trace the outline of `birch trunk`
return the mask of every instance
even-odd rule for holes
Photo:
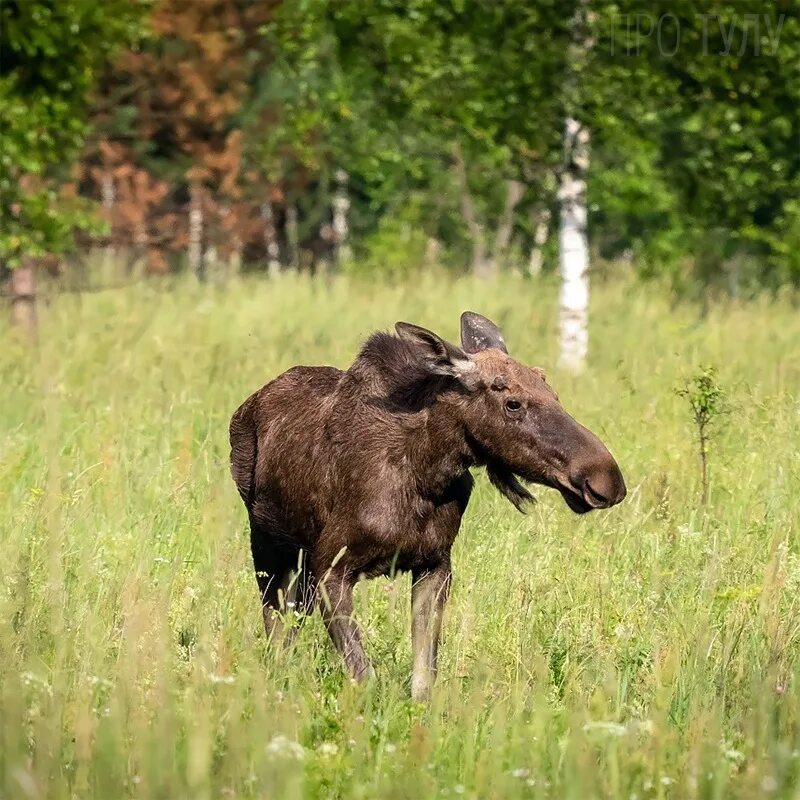
[[[234,233],[232,239],[232,248],[228,265],[228,273],[229,277],[235,277],[240,275],[242,263],[242,254],[243,244],[241,238],[238,233]]]
[[[104,257],[107,268],[114,262],[114,242],[113,219],[113,213],[115,201],[115,189],[113,173],[109,169],[103,176],[101,186],[101,200],[105,218],[109,226],[109,235],[107,243],[104,249]]]
[[[30,260],[26,260],[17,267],[11,270],[10,281],[10,293],[12,322],[30,343],[35,343],[37,336],[38,321],[36,305],[35,268]]]
[[[525,194],[525,186],[522,182],[515,180],[506,180],[506,198],[503,212],[500,218],[496,232],[492,252],[488,262],[488,272],[495,275],[499,265],[509,246],[513,229],[515,210]]]
[[[492,273],[492,265],[487,257],[485,236],[483,227],[478,221],[476,208],[469,188],[466,168],[460,148],[456,145],[453,154],[453,168],[459,185],[461,210],[473,244],[472,261],[472,268],[473,274],[479,277],[489,277]]]
[[[202,249],[203,227],[203,214],[200,193],[197,187],[192,187],[190,196],[189,219],[188,267],[191,273],[202,280],[203,256]]]
[[[537,276],[541,274],[543,266],[543,249],[548,239],[551,214],[549,209],[541,207],[532,212],[531,219],[533,230],[533,244],[531,248],[529,260],[528,271],[530,276]]]
[[[589,163],[589,133],[576,119],[568,118],[565,125],[565,142],[566,166],[562,173],[559,193],[560,207],[560,267],[561,281],[560,304],[560,364],[567,369],[578,371],[585,366],[588,350],[589,263],[587,233],[586,176]]]
[[[352,254],[348,239],[349,233],[348,219],[347,217],[350,206],[347,188],[349,177],[345,170],[339,169],[335,174],[337,188],[333,200],[333,227],[335,235],[335,260],[340,261],[347,261],[351,259]]]
[[[230,206],[227,203],[220,206],[220,215],[223,225],[223,230],[232,227],[229,233],[230,241],[230,248],[221,252],[226,256],[225,261],[224,270],[226,279],[240,275],[241,268],[243,244],[234,220],[234,225],[229,227],[226,223],[232,213]]]
[[[297,210],[295,204],[288,204],[286,211],[286,232],[288,265],[293,269],[299,269],[299,239]]]
[[[561,173],[559,190],[560,210],[560,270],[561,278],[560,309],[560,365],[577,373],[586,365],[588,349],[589,263],[587,224],[586,178],[589,166],[589,130],[582,124],[575,110],[567,112],[564,128],[564,167]],[[581,105],[580,74],[587,65],[587,56],[594,44],[589,23],[595,18],[589,0],[579,0],[571,23],[572,41],[569,50],[569,62],[564,91],[567,109],[579,109]]]
[[[268,273],[270,277],[277,277],[280,273],[280,250],[277,238],[277,233],[274,222],[274,214],[271,201],[267,201],[261,205],[261,213],[264,224],[264,241],[268,262]]]

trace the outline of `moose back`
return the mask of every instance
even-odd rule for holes
[[[372,673],[353,613],[353,588],[358,579],[403,571],[412,572],[412,697],[419,701],[429,696],[435,676],[439,635],[451,577],[451,549],[472,490],[472,467],[485,467],[492,484],[520,509],[532,497],[522,481],[554,487],[576,514],[612,506],[625,498],[626,488],[620,469],[604,444],[563,409],[540,369],[528,367],[510,357],[498,326],[479,314],[466,311],[461,318],[461,348],[428,330],[408,323],[396,323],[396,335],[373,333],[349,369],[298,366],[287,371],[250,396],[234,414],[230,426],[232,475],[249,514],[253,557],[267,634],[273,639],[287,639],[283,612],[289,607],[301,612],[318,605],[330,636],[353,678],[361,679]]]

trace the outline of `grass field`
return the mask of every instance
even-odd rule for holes
[[[671,307],[655,287],[629,284],[593,287],[591,366],[577,379],[556,370],[556,286],[508,279],[489,285],[432,278],[404,288],[286,280],[248,281],[222,289],[179,283],[167,292],[152,285],[57,299],[41,310],[41,346],[31,354],[0,328],[0,762],[1,798],[463,798],[743,798],[800,796],[800,337],[800,315],[787,299],[714,308],[702,321],[692,306]],[[296,362],[347,365],[368,332],[406,318],[455,339],[460,310],[479,310],[502,324],[513,356],[545,367],[565,406],[609,444],[627,477],[628,499],[614,510],[575,517],[555,492],[542,489],[530,514],[520,516],[480,475],[454,554],[454,587],[446,618],[438,687],[430,709],[410,702],[409,577],[372,581],[357,588],[357,612],[378,677],[366,687],[347,682],[317,615],[309,619],[289,656],[273,652],[264,641],[243,508],[228,473],[227,424],[233,410],[254,389]],[[710,499],[706,511],[699,507],[698,464],[688,405],[674,390],[702,364],[716,364],[731,407],[712,442]]]

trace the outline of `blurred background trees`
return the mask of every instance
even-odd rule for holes
[[[443,4],[440,0],[146,0],[5,0],[0,8],[0,113],[2,120],[0,261],[6,270],[44,262],[65,271],[91,250],[139,275],[189,269],[200,277],[246,270],[338,270],[397,279],[436,266],[486,277],[507,269],[524,275],[561,271],[566,324],[581,311],[595,265],[619,264],[644,276],[664,276],[683,294],[720,289],[736,294],[800,281],[800,21],[791,0],[757,4],[720,3],[701,11],[689,0],[646,11],[629,0],[460,0]]]

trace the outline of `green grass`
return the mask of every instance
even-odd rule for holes
[[[41,346],[31,353],[0,329],[0,625],[0,798],[507,798],[662,798],[797,797],[800,790],[800,450],[800,316],[787,300],[713,308],[702,322],[692,307],[671,308],[655,288],[632,284],[593,287],[591,366],[577,379],[556,370],[556,286],[508,279],[489,285],[432,278],[401,288],[285,279],[245,282],[224,289],[179,283],[168,292],[152,285],[53,300],[42,312]],[[454,586],[446,617],[439,683],[430,709],[410,703],[409,578],[362,583],[357,590],[357,612],[378,677],[364,688],[347,682],[317,616],[309,618],[292,653],[274,653],[264,641],[249,553],[245,514],[228,472],[227,423],[232,412],[251,391],[296,362],[347,365],[368,332],[406,318],[455,339],[459,312],[477,309],[501,323],[514,356],[545,367],[565,406],[609,444],[626,474],[629,498],[614,510],[578,518],[548,489],[528,516],[520,515],[480,476],[454,552]],[[673,390],[702,364],[716,364],[732,408],[712,444],[708,510],[699,508],[698,462],[688,406]]]

